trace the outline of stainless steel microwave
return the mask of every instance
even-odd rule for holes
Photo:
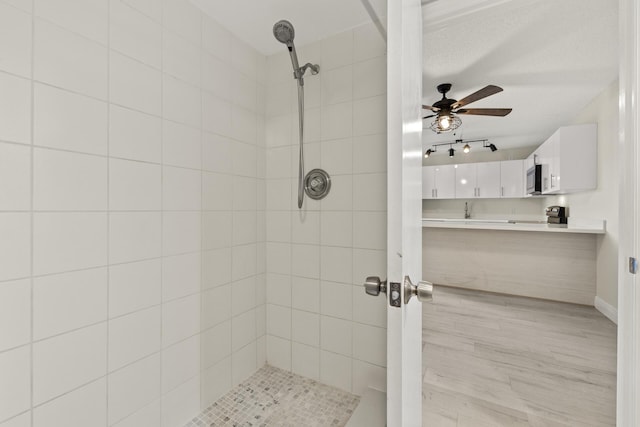
[[[532,195],[538,195],[542,194],[542,165],[535,165],[527,170],[526,179],[526,190],[527,194]]]

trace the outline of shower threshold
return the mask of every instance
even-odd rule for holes
[[[341,390],[269,365],[265,365],[250,377],[223,396],[186,425],[185,427],[217,426],[245,426],[338,427],[346,425],[361,399],[357,396]]]

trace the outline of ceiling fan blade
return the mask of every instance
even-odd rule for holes
[[[425,119],[431,118],[437,116],[437,114],[432,114],[434,115],[429,115],[422,118]]]
[[[435,112],[439,111],[439,108],[434,107],[432,106],[426,105],[422,105],[423,110],[424,109],[427,109],[432,111]]]
[[[480,108],[476,109],[461,109],[453,112],[457,114],[475,115],[492,116],[496,116],[503,117],[509,114],[513,110],[510,108]]]
[[[489,85],[481,89],[458,101],[451,106],[451,108],[456,109],[492,95],[503,91],[503,89],[497,86],[493,85]]]

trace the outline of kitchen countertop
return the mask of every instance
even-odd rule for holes
[[[545,232],[560,233],[571,233],[602,234],[606,233],[605,221],[601,220],[578,220],[570,218],[568,226],[550,225],[543,221],[538,221],[499,219],[486,219],[422,218],[422,224],[423,228],[439,228],[489,230],[510,231]]]

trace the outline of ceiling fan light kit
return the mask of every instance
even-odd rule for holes
[[[436,113],[422,118],[427,119],[435,117],[434,121],[430,125],[430,129],[437,133],[449,132],[455,130],[462,124],[462,120],[457,116],[461,114],[503,117],[509,114],[513,110],[509,108],[486,108],[466,109],[460,108],[471,103],[503,91],[503,89],[494,85],[489,85],[458,101],[454,99],[446,98],[446,94],[453,86],[449,83],[444,83],[437,86],[438,92],[442,94],[442,99],[436,102],[432,105],[423,105],[423,109],[429,110]]]

